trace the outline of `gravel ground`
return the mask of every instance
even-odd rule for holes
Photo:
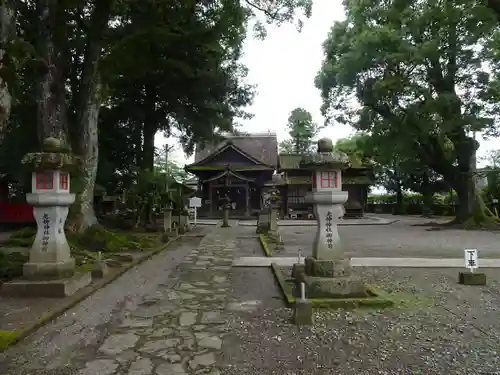
[[[495,258],[500,258],[500,233],[481,231],[446,230],[436,231],[427,231],[428,227],[414,225],[429,222],[429,219],[414,217],[401,217],[401,221],[388,225],[344,226],[339,227],[339,232],[347,256],[354,257],[438,257],[463,258],[463,249],[468,248],[478,249],[480,257]],[[279,229],[285,243],[285,249],[275,256],[297,256],[299,248],[304,256],[312,254],[312,243],[315,232],[315,227],[283,227]]]
[[[221,374],[275,374],[279,375],[324,374],[449,374],[492,374],[500,370],[500,359],[498,353],[500,346],[499,278],[492,272],[488,272],[490,286],[481,288],[459,286],[456,282],[456,271],[447,269],[430,271],[419,269],[403,270],[382,268],[356,269],[370,283],[377,282],[377,286],[389,291],[398,302],[397,307],[378,311],[365,309],[351,311],[337,310],[315,310],[315,327],[299,328],[290,324],[291,310],[283,307],[275,308],[260,306],[255,310],[234,315],[229,323],[232,334],[231,341],[226,342],[224,359],[225,367]],[[234,286],[234,292],[237,296],[252,282],[247,279],[244,284]],[[275,289],[273,281],[266,281],[268,286],[259,288]]]
[[[457,284],[458,271],[451,269],[356,268],[354,272],[359,275],[370,285],[375,285],[389,293],[397,302],[396,307],[384,310],[362,309],[350,311],[338,310],[315,310],[315,326],[299,328],[290,323],[291,311],[275,298],[279,291],[269,269],[232,268],[232,297],[241,302],[254,300],[253,309],[232,314],[227,324],[231,334],[225,341],[221,366],[223,375],[306,375],[418,374],[433,375],[449,374],[472,375],[500,373],[500,276],[496,270],[484,270],[488,276],[488,287],[468,287]],[[241,240],[236,256],[251,256],[249,248],[259,247],[257,241]],[[244,231],[240,230],[239,238],[244,237]],[[284,235],[285,241],[290,242],[290,238]]]

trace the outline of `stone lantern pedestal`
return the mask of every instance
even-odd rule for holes
[[[172,211],[173,211],[172,207],[168,206],[166,207],[165,207],[163,211],[164,221],[164,233],[167,237],[172,238],[177,237],[178,233],[176,228],[172,228]]]
[[[351,275],[350,259],[345,257],[338,232],[338,224],[344,214],[343,204],[347,201],[348,196],[347,192],[342,191],[342,182],[341,171],[349,166],[349,158],[343,153],[334,151],[331,140],[323,139],[318,142],[318,153],[306,156],[301,163],[301,167],[311,170],[313,174],[313,190],[306,195],[306,200],[314,205],[314,212],[317,222],[317,227],[313,245],[313,256],[306,258],[304,265],[295,265],[293,273],[297,276],[297,284],[304,282],[307,290],[307,295],[312,298],[330,298],[363,297],[367,296],[366,288],[361,280]]]
[[[30,250],[29,260],[23,267],[23,276],[21,280],[16,280],[2,285],[2,294],[11,296],[36,297],[63,297],[71,294],[90,283],[91,279],[90,273],[75,274],[75,260],[71,257],[70,248],[65,235],[64,227],[69,211],[69,206],[75,201],[75,195],[70,193],[70,176],[69,172],[76,164],[75,158],[63,149],[58,139],[48,138],[44,143],[42,152],[27,154],[22,162],[32,167],[32,193],[26,195],[27,202],[33,206],[33,211],[37,226],[37,233],[33,244]]]
[[[270,214],[269,209],[268,207],[264,207],[259,211],[258,216],[256,234],[262,233],[268,233],[270,228]]]

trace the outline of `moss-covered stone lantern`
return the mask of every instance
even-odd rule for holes
[[[313,244],[313,256],[305,259],[305,265],[296,266],[303,269],[304,273],[299,270],[293,272],[297,275],[303,275],[296,281],[305,283],[308,295],[312,298],[317,297],[332,297],[363,296],[367,293],[362,281],[350,276],[350,259],[345,258],[338,232],[338,223],[344,214],[343,204],[347,201],[348,193],[342,190],[342,171],[350,166],[350,159],[346,154],[334,150],[332,141],[328,139],[321,139],[318,143],[318,150],[316,154],[305,155],[300,163],[301,167],[311,171],[313,183],[312,191],[306,195],[306,200],[313,204],[315,216],[317,220],[317,226],[315,238]]]
[[[77,166],[77,160],[59,139],[48,138],[44,140],[41,152],[30,153],[24,156],[22,162],[32,170],[32,192],[26,196],[27,202],[33,206],[33,211],[37,226],[37,233],[29,254],[29,260],[23,267],[23,281],[15,281],[4,285],[3,290],[10,290],[7,294],[26,295],[45,297],[62,297],[73,293],[90,282],[90,273],[85,273],[75,277],[75,260],[71,257],[69,245],[66,238],[64,228],[70,206],[75,200],[75,195],[70,192],[70,174]]]

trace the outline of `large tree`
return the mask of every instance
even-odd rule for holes
[[[496,21],[483,3],[476,1],[406,1],[369,2],[351,0],[345,2],[347,20],[335,23],[324,45],[325,59],[316,81],[324,98],[323,112],[328,118],[353,124],[357,129],[371,132],[375,136],[393,140],[393,144],[418,158],[425,165],[443,177],[456,191],[459,201],[458,222],[472,221],[478,224],[488,220],[480,197],[476,190],[473,178],[475,170],[475,155],[478,145],[471,135],[473,131],[495,132],[499,107],[496,100],[499,88],[497,77],[489,72],[487,66],[498,63],[493,48],[497,33]],[[361,104],[359,108],[352,108],[353,98]]]
[[[9,146],[1,149],[3,155],[15,156],[38,148],[31,139],[34,133],[38,133],[38,142],[51,135],[66,142],[82,161],[80,171],[74,175],[72,187],[77,195],[77,201],[71,211],[80,232],[96,222],[92,204],[94,185],[99,168],[102,179],[119,176],[132,169],[130,162],[143,167],[152,166],[154,155],[154,133],[179,128],[183,144],[189,152],[196,141],[213,136],[217,128],[231,130],[234,117],[244,115],[240,108],[250,102],[249,87],[244,84],[245,69],[238,61],[248,19],[261,13],[267,23],[300,22],[300,13],[308,18],[311,8],[311,0],[250,1],[238,0],[198,2],[194,1],[150,0],[27,1],[1,0],[0,5],[1,26],[0,65],[0,134],[9,135]],[[32,57],[26,65],[17,64],[20,55]],[[13,102],[12,113],[7,132],[3,131]],[[99,145],[107,148],[99,152]],[[99,135],[103,136],[103,142],[99,142]]]
[[[2,140],[6,129],[10,114],[12,105],[12,98],[11,91],[12,81],[11,79],[14,68],[14,62],[13,48],[16,43],[16,26],[15,28],[16,13],[15,0],[1,0],[0,3],[0,140]]]
[[[312,118],[312,115],[306,110],[299,107],[292,110],[288,118],[287,128],[289,132],[291,147],[294,153],[306,153],[312,150],[311,149],[313,144],[313,139],[317,133],[317,127]],[[282,149],[286,144],[287,143],[282,143]]]

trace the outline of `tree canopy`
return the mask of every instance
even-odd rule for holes
[[[306,110],[299,107],[292,110],[288,118],[287,128],[289,132],[290,139],[282,141],[280,145],[280,149],[285,151],[284,152],[300,154],[309,152],[313,143],[313,139],[317,133],[317,127],[312,118],[312,115]]]
[[[496,135],[499,114],[498,95],[499,84],[496,67],[498,63],[498,22],[482,1],[406,1],[367,2],[356,0],[345,0],[346,20],[334,24],[324,44],[325,59],[315,83],[321,91],[323,99],[322,111],[329,121],[349,123],[359,130],[369,132],[382,143],[390,147],[405,160],[419,160],[425,167],[442,176],[456,190],[460,203],[457,221],[473,220],[479,222],[486,220],[482,203],[476,191],[473,179],[475,168],[475,153],[478,146],[472,135],[475,130]]]
[[[111,181],[124,190],[137,182],[139,170],[153,170],[157,153],[154,146],[154,135],[161,130],[167,135],[177,135],[186,152],[191,153],[195,144],[212,140],[221,132],[235,132],[236,119],[249,116],[245,109],[252,101],[254,88],[246,82],[247,68],[239,61],[249,22],[253,23],[260,36],[264,36],[265,24],[293,22],[300,26],[303,18],[310,16],[312,0],[223,0],[195,1],[149,0],[21,1],[4,0],[0,4],[2,26],[0,37],[0,136],[3,140],[0,165],[23,181],[19,166],[22,156],[30,151],[38,151],[42,140],[48,136],[62,140],[81,161],[79,171],[73,175],[72,188],[77,195],[77,201],[71,211],[73,217],[80,216],[80,231],[96,223],[92,202],[96,180],[105,185]]]

